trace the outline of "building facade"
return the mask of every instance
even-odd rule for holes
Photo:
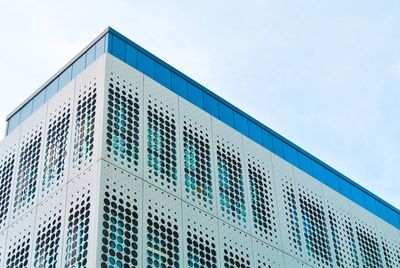
[[[108,28],[10,115],[5,139],[0,143],[0,267],[400,267],[400,214],[398,210],[214,94],[112,29]]]

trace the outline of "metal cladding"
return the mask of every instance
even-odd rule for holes
[[[154,79],[109,53],[104,53],[78,73],[52,97],[12,130],[0,144],[0,267],[400,267],[400,232],[397,228],[258,143],[169,89]]]

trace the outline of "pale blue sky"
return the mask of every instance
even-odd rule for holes
[[[136,1],[132,0],[96,1],[10,1],[0,0],[0,71],[1,75],[0,132],[4,132],[5,116],[35,90],[107,26],[111,26],[142,46],[327,163],[394,205],[400,207],[400,184],[399,180],[400,152],[400,30],[400,1],[319,1],[315,0],[291,1],[188,1]]]

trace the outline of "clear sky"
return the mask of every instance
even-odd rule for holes
[[[284,0],[208,1],[138,1],[134,0],[60,1],[10,1],[0,0],[0,94],[0,132],[4,132],[6,115],[10,112],[103,30],[108,24],[148,50],[240,108],[298,145],[332,166],[395,206],[400,207],[400,24],[400,1],[358,1]]]

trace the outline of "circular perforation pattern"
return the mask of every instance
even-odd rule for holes
[[[57,113],[50,115],[49,125],[47,132],[47,139],[45,151],[44,170],[42,181],[42,196],[48,194],[50,190],[58,187],[64,175],[65,169],[65,161],[69,148],[67,148],[67,144],[69,130],[71,122],[71,107],[70,100],[62,105]]]
[[[302,256],[302,247],[300,229],[299,217],[299,213],[296,204],[295,194],[294,187],[287,177],[285,177],[286,182],[281,184],[283,191],[284,202],[285,210],[285,214],[287,225],[286,227],[291,247],[295,250],[296,253]]]
[[[136,172],[138,167],[139,155],[139,102],[138,87],[135,86],[111,72],[108,85],[108,98],[107,121],[106,143],[107,157],[110,158],[124,166],[130,168],[134,166]]]
[[[184,171],[186,197],[194,203],[200,202],[203,207],[213,210],[213,198],[214,198],[211,172],[211,165],[210,142],[208,133],[199,128],[192,122],[191,118],[185,117],[183,129]]]
[[[400,267],[400,245],[398,239],[392,239],[389,237],[385,237],[381,236],[382,246],[383,256],[387,267],[390,268]]]
[[[38,127],[30,136],[23,138],[27,139],[23,143],[20,154],[18,173],[16,184],[16,190],[14,200],[14,212],[22,207],[26,208],[30,206],[30,202],[35,198],[37,187],[37,179],[39,166],[40,154],[42,139],[42,127]]]
[[[356,242],[354,236],[354,232],[349,216],[344,213],[337,210],[334,211],[334,207],[328,204],[328,216],[332,238],[333,243],[333,247],[335,255],[335,265],[338,267],[359,267],[359,264],[356,246]]]
[[[367,268],[368,267],[382,267],[383,265],[381,256],[379,243],[377,239],[376,234],[372,231],[366,228],[364,228],[360,221],[360,224],[356,225],[356,234],[360,251],[362,258],[362,266]]]
[[[101,267],[122,267],[126,268],[131,267],[138,267],[138,258],[139,254],[138,243],[138,237],[139,233],[138,224],[138,210],[137,203],[139,202],[128,194],[123,194],[122,190],[130,192],[130,189],[116,189],[116,185],[110,185],[111,183],[109,179],[105,182],[107,183],[103,201],[103,209],[101,251]]]
[[[155,188],[150,188],[154,190],[154,194],[158,193],[161,195],[156,199],[161,198],[161,202],[151,198],[149,203],[145,209],[146,213],[146,220],[144,224],[146,227],[145,231],[146,249],[145,263],[147,268],[156,267],[179,267],[180,263],[180,238],[177,212],[168,206],[167,200],[173,197]]]
[[[38,226],[37,236],[36,241],[34,261],[34,267],[56,267],[61,264],[57,263],[61,238],[61,222],[62,218],[61,216],[62,210],[60,210],[53,214],[49,221],[43,224]]]
[[[90,83],[89,86],[85,86],[83,92],[78,95],[78,101],[76,109],[76,121],[74,142],[73,163],[73,167],[80,166],[85,160],[91,162],[91,156],[93,155],[95,127],[96,107],[96,102],[97,92],[96,83]]]
[[[217,268],[217,254],[216,249],[215,238],[191,225],[187,225],[187,235],[186,239],[187,243],[187,249],[188,267],[194,267],[198,268],[200,267]]]
[[[248,159],[248,163],[247,167],[250,184],[250,196],[254,229],[255,233],[267,239],[272,242],[276,241],[278,230],[276,224],[277,219],[275,213],[276,208],[274,207],[272,192],[273,192],[271,176],[269,172],[257,160],[253,159]]]
[[[87,263],[89,231],[90,215],[91,202],[90,193],[91,191],[84,188],[77,191],[75,200],[71,201],[69,205],[68,216],[66,247],[65,261],[66,261],[65,267],[86,267]]]
[[[8,267],[28,267],[30,247],[30,242],[31,238],[30,237],[31,232],[27,232],[26,234],[21,237],[15,242],[11,245],[9,247],[9,251],[7,255],[7,259],[5,263],[7,268]]]
[[[147,162],[150,179],[170,190],[177,191],[178,180],[177,169],[177,163],[176,122],[173,114],[170,113],[168,104],[165,109],[162,105],[157,105],[157,99],[154,101],[148,100],[147,119]]]
[[[251,266],[250,257],[248,253],[240,249],[240,241],[236,241],[225,237],[224,240],[228,240],[230,242],[228,243],[224,243],[223,246],[224,249],[223,252],[224,267],[227,268],[250,268]]]
[[[247,227],[247,214],[245,200],[245,189],[243,177],[243,173],[239,150],[240,149],[222,138],[217,139],[217,154],[218,172],[219,194],[219,200],[222,213],[222,216],[241,226]]]
[[[325,267],[327,266],[332,267],[332,257],[330,248],[324,209],[316,199],[314,199],[312,194],[303,190],[299,195],[300,206],[302,215],[302,220],[304,233],[306,244],[307,251],[310,259],[319,267]]]
[[[3,160],[0,165],[0,226],[5,225],[6,218],[9,210],[9,206],[11,194],[11,187],[13,174],[15,163],[15,153],[14,151],[7,155],[3,156]]]

